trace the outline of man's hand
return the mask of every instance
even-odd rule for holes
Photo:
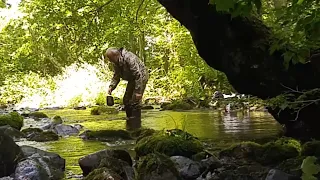
[[[135,95],[137,100],[140,100],[142,98],[142,94],[136,93]]]
[[[112,92],[112,88],[109,88],[108,90],[108,94],[111,95]]]

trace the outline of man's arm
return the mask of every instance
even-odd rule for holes
[[[117,68],[114,64],[114,73],[109,86],[109,90],[110,88],[112,92],[115,88],[116,88],[120,81],[120,76],[118,66]]]

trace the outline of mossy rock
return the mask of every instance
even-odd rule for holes
[[[278,169],[289,174],[294,175],[298,177],[301,177],[302,173],[301,168],[302,163],[305,158],[305,156],[296,156],[298,157],[291,158],[286,160],[282,162],[278,165],[277,165],[276,169]]]
[[[181,178],[178,171],[175,167],[175,165],[173,161],[167,156],[163,154],[157,153],[151,153],[146,156],[142,157],[138,162],[137,171],[138,176],[137,179],[142,180],[152,180],[150,179],[157,180],[180,180]]]
[[[212,156],[214,156],[210,153],[205,151],[198,153],[192,156],[191,159],[194,161],[200,161],[208,158]]]
[[[304,156],[315,156],[319,158],[320,158],[320,141],[310,141],[303,144],[302,149],[302,153],[300,153]]]
[[[263,145],[258,144],[253,142],[245,142],[234,145],[228,148],[223,150],[219,153],[220,157],[226,156],[235,158],[240,159],[252,160],[260,163],[264,165],[268,165],[277,164],[287,159],[299,156],[299,155],[301,148],[299,145],[298,141],[291,139],[286,139],[288,138],[284,139],[280,139],[276,141],[267,143]]]
[[[115,107],[99,106],[98,107],[94,107],[92,108],[90,113],[92,114],[90,115],[94,115],[109,114],[117,114],[119,112]]]
[[[105,157],[100,163],[99,167],[97,168],[102,168],[104,167],[109,169],[116,173],[121,177],[124,179],[134,179],[135,176],[134,171],[134,170],[127,162],[117,158],[111,157]]]
[[[23,129],[21,132],[25,134],[25,136],[29,137],[28,136],[30,135],[36,133],[34,134],[38,133],[42,133],[44,131],[42,129],[36,128],[25,128],[27,129]]]
[[[161,132],[157,133],[153,134],[155,135],[145,137],[138,141],[135,147],[135,151],[136,151],[138,157],[144,156],[148,154],[157,152],[165,154],[168,156],[182,156],[190,158],[192,156],[198,153],[203,151],[203,147],[201,142],[195,139],[186,139],[185,137],[181,136],[172,136]]]
[[[55,141],[59,140],[59,136],[55,133],[51,131],[43,131],[45,132],[37,133],[36,133],[27,138],[27,139],[31,141],[42,142]]]
[[[113,141],[121,139],[122,140],[131,140],[133,139],[128,131],[122,130],[107,130],[91,131],[87,130],[79,136],[86,140],[90,140],[107,141]]]
[[[29,115],[29,117],[37,119],[44,118],[48,118],[48,116],[46,114],[42,112],[37,111],[35,112],[31,112]]]
[[[84,180],[123,180],[123,178],[119,175],[113,171],[107,168],[103,167],[103,168],[96,169],[92,171],[89,175],[84,178]]]
[[[145,137],[153,135],[153,134],[157,132],[153,129],[151,129],[145,128],[147,129],[140,128],[140,129],[132,131],[131,133],[130,131],[131,137],[132,137],[138,140],[137,141],[137,142],[141,139]]]
[[[168,104],[164,106],[162,106],[163,108],[161,109],[166,110],[189,110],[193,109],[193,106],[186,102],[181,100],[177,100],[179,101],[174,101],[170,104]]]
[[[0,116],[0,126],[3,126],[8,125],[20,131],[23,126],[24,120],[24,119],[19,113],[15,112],[10,112],[12,113],[1,115]]]
[[[62,118],[59,116],[54,116],[52,119],[52,123],[55,125],[60,124],[64,123],[63,122]]]

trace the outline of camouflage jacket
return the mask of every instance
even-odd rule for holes
[[[118,63],[113,63],[114,70],[114,74],[110,84],[110,88],[115,89],[119,83],[121,78],[128,81],[135,81],[135,91],[138,93],[142,93],[142,89],[143,85],[148,78],[148,73],[142,61],[133,53],[128,51],[123,48],[120,48],[119,50],[121,54]]]

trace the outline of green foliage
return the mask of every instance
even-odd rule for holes
[[[99,92],[95,100],[96,105],[100,106],[105,105],[106,105],[106,99],[107,93],[105,92]]]
[[[15,112],[10,112],[12,113],[1,115],[0,116],[0,126],[9,125],[13,128],[18,129],[16,130],[20,130],[21,129],[23,125],[24,119],[19,113]]]
[[[304,145],[303,143],[302,151],[302,155],[307,156],[315,156],[320,158],[320,141],[317,141],[313,140],[315,141],[310,141],[305,143]]]
[[[315,178],[314,175],[320,173],[320,165],[318,164],[316,164],[317,158],[313,156],[307,156],[303,161],[301,168],[303,172],[302,176],[302,180],[317,180],[316,176]]]

